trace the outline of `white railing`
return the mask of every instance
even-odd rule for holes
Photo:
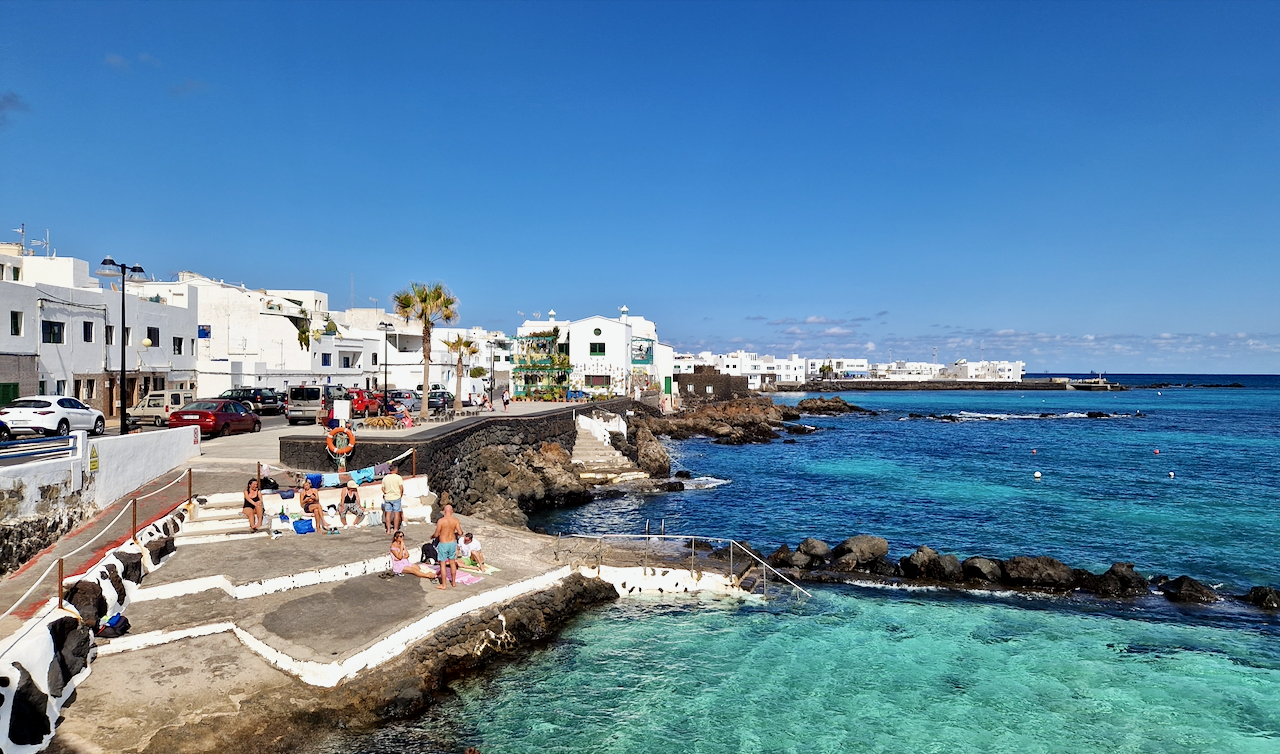
[[[734,561],[735,554],[761,570],[763,582],[762,593],[768,599],[768,581],[771,573],[777,583],[784,583],[792,588],[793,592],[797,592],[812,598],[812,594],[778,571],[741,543],[728,538],[658,534],[570,534],[561,536],[588,541],[595,540],[597,544],[595,553],[597,566],[603,564],[605,557],[605,540],[618,540],[641,541],[645,542],[644,557],[644,567],[648,568],[649,544],[651,540],[689,540],[689,565],[691,573],[698,569],[696,542],[719,543],[728,549],[728,573],[731,583],[738,587],[742,580],[736,573]],[[560,549],[558,544],[557,549],[557,558]]]
[[[25,439],[0,443],[0,465],[9,465],[13,463],[24,463],[37,460],[51,460],[59,458],[75,458],[78,454],[78,435],[71,434],[66,436]]]

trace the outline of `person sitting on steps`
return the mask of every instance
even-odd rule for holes
[[[313,488],[310,479],[304,481],[301,496],[301,505],[303,512],[313,517],[317,524],[318,528],[323,530],[327,533],[337,533],[337,529],[330,526],[324,519],[322,507],[320,503],[318,490]]]

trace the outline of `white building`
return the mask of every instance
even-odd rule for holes
[[[779,383],[799,383],[805,381],[806,367],[806,360],[794,354],[786,359],[739,350],[726,354],[713,356],[713,363],[718,373],[734,376],[744,376],[748,378],[749,389],[756,390]]]
[[[870,376],[870,364],[866,358],[831,357],[818,359],[806,359],[806,369],[807,379],[814,380],[823,378],[824,374],[823,366],[831,367],[828,371],[832,379],[855,379],[866,378]]]
[[[200,396],[212,396],[232,387],[285,389],[298,384],[332,384],[350,387],[373,387],[372,376],[377,370],[375,354],[380,350],[381,336],[372,337],[337,322],[328,310],[328,294],[311,290],[254,290],[212,279],[190,272],[181,272],[176,282],[151,282],[140,284],[144,292],[195,311],[198,321],[196,360]]]
[[[881,380],[912,381],[922,381],[940,378],[945,369],[944,365],[932,362],[911,362],[903,360],[893,361],[894,362],[871,364],[870,369],[871,378]]]
[[[669,404],[675,365],[674,348],[660,341],[654,323],[642,317],[632,317],[624,305],[618,318],[596,315],[577,320],[556,320],[554,311],[549,312],[549,320],[528,320],[518,328],[515,340],[512,375],[515,395],[522,397],[535,395],[541,390],[566,390],[575,393],[622,395],[633,394],[637,391],[656,390]]]
[[[71,257],[32,256],[19,244],[0,244],[0,306],[6,321],[0,333],[0,404],[20,394],[42,393],[73,396],[111,416],[116,416],[122,338],[125,350],[126,402],[130,407],[151,390],[196,388],[196,356],[197,322],[194,309],[148,292],[145,284],[125,283],[120,278],[105,288],[91,276],[89,262]],[[198,292],[186,286],[174,286],[186,300],[196,300]],[[126,319],[120,322],[121,283],[124,287]]]
[[[392,388],[424,390],[438,385],[452,393],[457,393],[457,355],[449,350],[446,343],[459,335],[473,342],[478,350],[476,354],[465,356],[461,396],[478,395],[490,389],[489,372],[497,377],[492,386],[496,395],[509,385],[511,358],[510,338],[503,332],[476,327],[465,328],[441,326],[433,327],[430,354],[430,377],[427,385],[423,386],[423,367],[422,328],[420,322],[405,320],[382,309],[356,308],[333,314],[334,320],[367,338],[375,338],[380,344],[376,352],[374,387],[382,385],[384,372],[381,360],[386,356],[386,384]],[[470,373],[478,367],[485,369],[485,377],[471,377]]]
[[[1025,374],[1025,362],[1019,361],[980,361],[971,363],[964,359],[960,359],[944,369],[940,377],[948,379],[980,381],[1011,381],[1020,382]]]

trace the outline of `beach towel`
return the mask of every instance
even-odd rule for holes
[[[483,580],[483,577],[479,576],[464,571],[460,571],[456,574],[455,583],[459,585],[473,585]],[[439,565],[427,567],[438,576],[441,574]]]
[[[318,488],[322,486],[322,474],[306,474],[306,480],[311,482],[312,488]]]
[[[322,474],[322,483],[324,487],[339,487],[339,475],[336,473]]]
[[[390,463],[379,463],[374,468],[374,472],[376,476],[384,476],[390,472]]]
[[[374,468],[370,467],[351,472],[351,479],[359,484],[367,484],[373,482],[375,477],[375,473]]]
[[[460,570],[476,573],[490,574],[499,572],[501,570],[493,565],[486,564],[483,570],[469,559],[464,559],[460,561]]]

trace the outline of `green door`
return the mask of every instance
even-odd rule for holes
[[[664,378],[664,394],[670,395],[672,391],[672,377],[668,376]]]
[[[0,383],[0,406],[5,405],[19,397],[19,383]]]

